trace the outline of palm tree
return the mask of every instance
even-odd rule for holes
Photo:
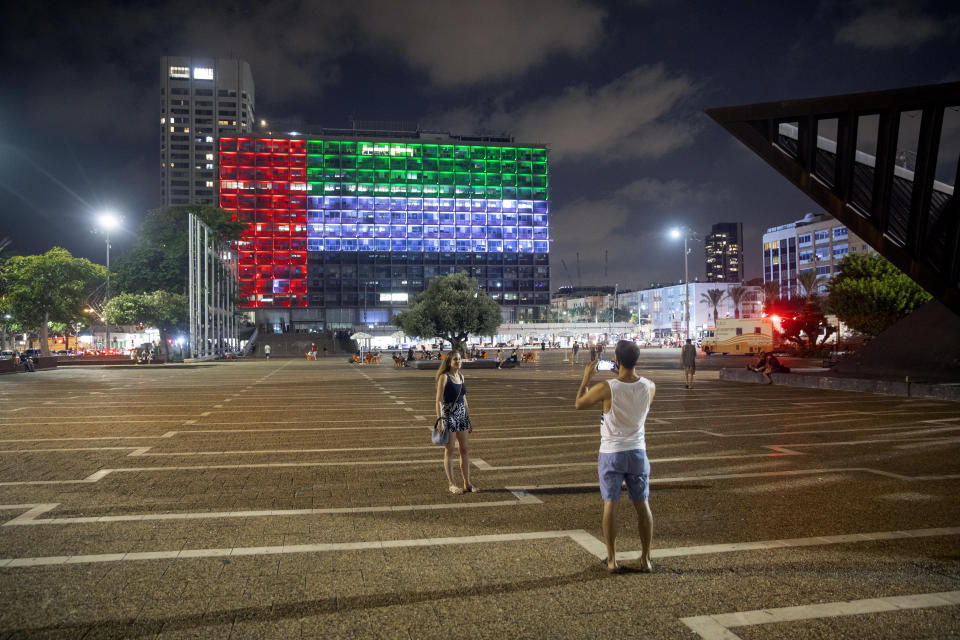
[[[741,312],[741,303],[748,292],[748,289],[742,286],[737,286],[729,289],[727,294],[733,303],[735,308],[735,318],[740,318]]]
[[[705,302],[707,304],[713,306],[714,326],[716,326],[718,318],[718,306],[726,294],[725,290],[719,289],[710,289],[701,294],[701,302]]]
[[[775,299],[780,297],[780,285],[778,281],[768,281],[763,283],[763,291],[764,305],[766,305]]]
[[[804,271],[800,271],[797,276],[797,282],[803,289],[807,302],[813,302],[818,295],[820,285],[823,284],[826,278],[817,274],[814,269],[809,269]]]

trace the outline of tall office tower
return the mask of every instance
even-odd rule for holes
[[[713,225],[711,233],[707,237],[705,242],[706,264],[706,278],[708,282],[734,282],[739,283],[743,281],[743,264],[742,223],[720,223]]]
[[[236,136],[253,131],[255,124],[254,83],[249,65],[242,60],[167,56],[161,58],[160,114],[161,136],[161,199],[163,206],[196,203],[216,205],[218,200],[218,144],[221,136]]]
[[[415,131],[325,129],[296,138],[223,137],[220,142],[220,206],[234,213],[246,228],[238,245],[241,306],[254,314],[257,324],[292,326],[301,330],[338,329],[386,324],[437,276],[465,271],[501,305],[505,322],[545,320],[550,299],[548,200],[548,149],[543,146],[515,144],[512,138],[481,138]]]

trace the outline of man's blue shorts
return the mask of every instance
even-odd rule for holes
[[[648,500],[649,488],[650,464],[644,449],[637,449],[623,452],[609,453],[599,453],[598,462],[598,472],[601,494],[604,501],[616,502],[620,498],[622,483],[625,481],[631,501],[644,502]]]

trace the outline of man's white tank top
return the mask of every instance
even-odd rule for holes
[[[650,390],[652,382],[641,376],[637,382],[629,383],[614,379],[607,381],[611,392],[611,404],[610,411],[601,415],[601,436],[600,453],[612,453],[645,448],[645,420],[650,407]]]

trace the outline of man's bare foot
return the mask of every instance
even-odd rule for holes
[[[450,493],[457,495],[463,494],[465,492],[461,488],[455,485],[451,484],[449,488]]]
[[[642,573],[650,573],[653,571],[653,567],[652,563],[648,557],[641,557],[638,566],[638,570]]]
[[[465,493],[466,492],[473,493],[477,493],[480,491],[479,490],[476,486],[471,484],[467,484],[464,488]]]

